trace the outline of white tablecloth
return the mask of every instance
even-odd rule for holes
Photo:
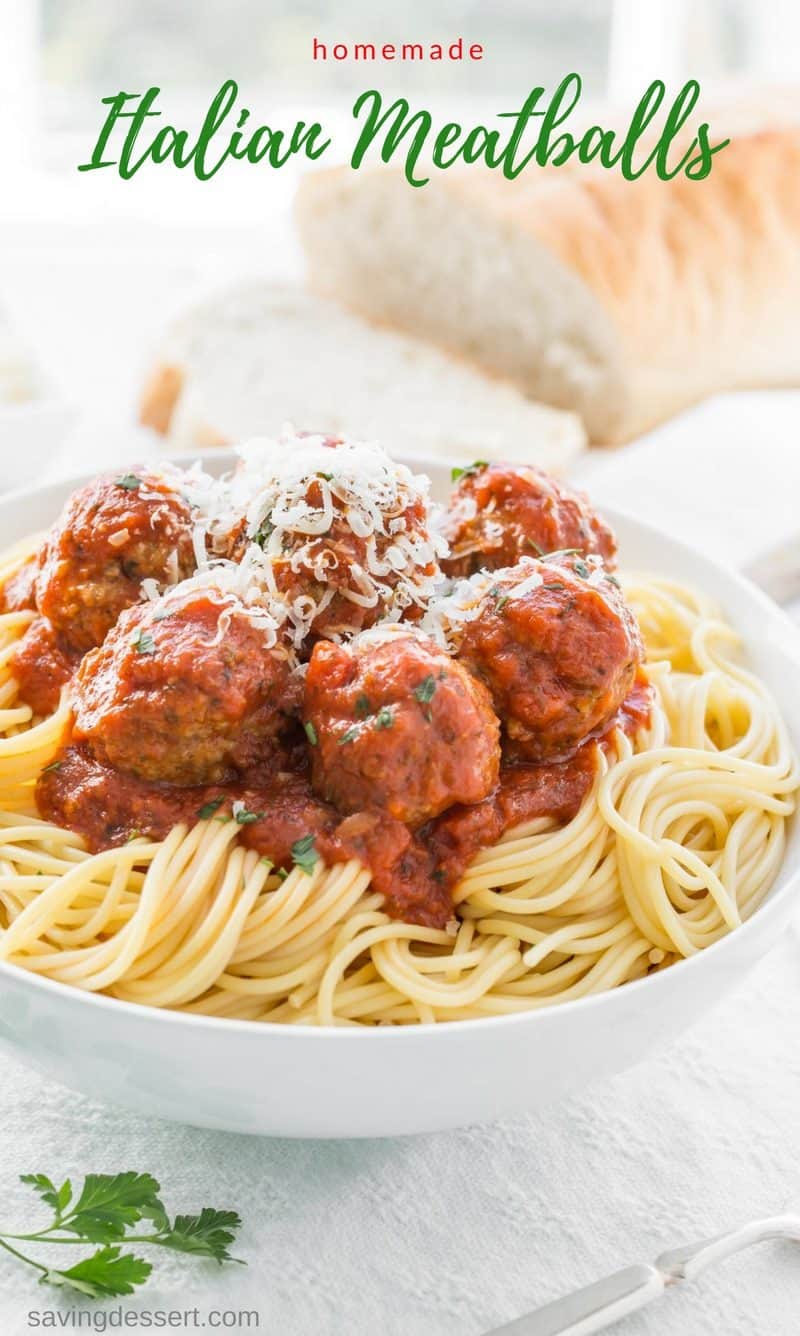
[[[773,1212],[793,1191],[800,1196],[800,941],[791,934],[721,1009],[700,1018],[690,1037],[639,1067],[540,1115],[425,1137],[365,1142],[297,1142],[224,1135],[138,1117],[85,1100],[36,1077],[8,1058],[0,1060],[0,1175],[3,1223],[29,1222],[30,1191],[14,1184],[21,1171],[44,1171],[56,1175],[137,1168],[156,1174],[169,1209],[189,1211],[206,1204],[237,1208],[246,1222],[236,1251],[250,1266],[226,1269],[165,1253],[154,1256],[157,1275],[133,1307],[258,1309],[261,1332],[286,1336],[471,1336],[625,1263],[652,1259],[666,1246],[719,1231],[749,1217]],[[773,1243],[753,1250],[619,1325],[620,1336],[793,1336],[800,1328],[800,1245]],[[69,1306],[10,1262],[0,1261],[0,1331],[23,1336],[29,1309]]]
[[[800,941],[791,933],[723,1008],[701,1017],[689,1038],[634,1070],[541,1115],[430,1137],[379,1142],[297,1143],[230,1136],[147,1120],[79,1098],[0,1056],[0,1217],[7,1226],[28,1224],[28,1191],[15,1183],[26,1170],[61,1175],[135,1168],[156,1174],[171,1209],[190,1210],[208,1204],[238,1209],[246,1223],[237,1251],[250,1263],[246,1270],[157,1255],[157,1276],[134,1307],[258,1309],[261,1330],[280,1336],[469,1336],[630,1261],[650,1259],[666,1246],[727,1228],[752,1215],[774,1212],[800,1183]],[[798,524],[800,394],[742,395],[704,406],[629,451],[589,459],[580,472],[598,501],[629,508],[738,564]],[[618,1327],[633,1336],[793,1336],[800,1328],[800,1248],[772,1243],[744,1256]],[[96,411],[50,464],[53,474],[130,458],[140,444]],[[12,1336],[29,1330],[28,1311],[67,1304],[5,1258],[0,1261],[0,1330]],[[101,303],[91,356],[103,345]]]

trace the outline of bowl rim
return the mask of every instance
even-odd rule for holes
[[[139,1021],[229,1033],[268,1039],[301,1037],[301,1042],[387,1042],[410,1042],[421,1036],[465,1034],[501,1027],[507,1029],[585,1010],[625,1006],[624,998],[637,999],[643,987],[655,1002],[657,988],[663,992],[703,966],[703,962],[735,951],[761,927],[782,914],[787,903],[800,887],[800,866],[780,885],[783,863],[765,901],[736,929],[690,957],[680,959],[664,970],[604,991],[539,1008],[500,1015],[450,1021],[424,1022],[401,1026],[335,1026],[299,1025],[213,1016],[149,1006],[82,989],[42,976],[6,961],[0,961],[0,983],[7,977],[16,985],[52,994],[78,1007],[87,1006],[115,1018],[130,1013]],[[800,631],[784,610],[740,571],[621,508],[603,505],[602,512],[611,522],[637,530],[647,539],[666,544],[685,558],[715,569],[744,592],[768,620],[786,630],[785,648],[800,673]],[[97,475],[95,470],[48,481],[41,485],[16,489],[0,495],[0,510],[10,503],[26,502],[49,491],[72,489]],[[159,456],[146,462],[221,464],[236,458],[231,449]],[[396,457],[421,469],[446,469],[452,461],[404,451]],[[800,741],[790,736],[796,746]]]

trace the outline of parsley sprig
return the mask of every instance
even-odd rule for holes
[[[229,1248],[242,1221],[235,1212],[205,1207],[196,1215],[178,1215],[170,1219],[160,1199],[160,1185],[152,1175],[129,1171],[114,1175],[88,1173],[77,1196],[68,1178],[59,1187],[43,1173],[21,1175],[21,1181],[32,1188],[52,1213],[50,1224],[29,1233],[0,1232],[0,1248],[39,1273],[39,1283],[57,1286],[93,1299],[130,1294],[148,1279],[152,1270],[151,1263],[120,1246],[159,1247],[216,1260],[220,1263],[241,1261],[231,1256]],[[22,1244],[99,1245],[96,1250],[67,1269],[56,1269],[28,1255],[17,1245]]]
[[[456,483],[460,478],[471,476],[488,466],[487,461],[483,460],[477,460],[465,467],[455,467],[451,468],[451,481]]]

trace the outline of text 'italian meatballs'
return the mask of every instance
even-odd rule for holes
[[[311,746],[313,784],[317,792],[344,813],[379,807],[398,820],[414,824],[430,819],[455,802],[474,803],[485,797],[497,783],[500,757],[499,725],[486,688],[430,640],[410,628],[394,627],[361,634],[344,647],[321,641],[314,648],[306,676],[304,718]]]

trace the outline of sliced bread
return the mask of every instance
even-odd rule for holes
[[[212,297],[183,316],[166,335],[141,400],[141,421],[165,435],[177,449],[197,448],[275,432],[287,421],[300,428],[379,439],[397,453],[445,455],[459,461],[501,457],[534,463],[561,473],[584,446],[584,431],[577,417],[529,402],[515,387],[490,377],[413,338],[380,329],[295,285],[253,281]]]

